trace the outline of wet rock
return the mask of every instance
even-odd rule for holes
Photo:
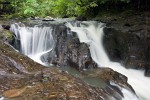
[[[44,21],[54,21],[55,19],[49,16],[48,16],[43,19],[41,20]]]
[[[122,32],[118,30],[116,30],[112,28],[106,28],[104,29],[105,33],[104,40],[105,48],[109,56],[112,61],[120,61],[126,68],[143,69],[147,70],[149,69],[148,66],[150,66],[149,59],[150,58],[146,55],[149,55],[149,52],[150,50],[148,49],[150,44],[149,42],[149,38],[147,34],[141,33],[134,33]],[[148,73],[144,75],[146,75],[150,72],[148,71],[145,72]]]
[[[30,100],[33,99],[53,99],[58,100],[56,99],[67,100],[95,100],[101,100],[104,98],[109,98],[109,94],[105,93],[103,93],[103,90],[98,88],[94,88],[88,85],[81,80],[70,75],[66,73],[55,68],[46,68],[36,63],[27,57],[15,51],[7,45],[1,42],[0,43],[0,59],[1,57],[0,64],[0,91],[0,95],[7,99],[23,100],[26,99]],[[22,71],[22,70],[22,69],[26,71]]]
[[[146,49],[145,55],[146,59],[145,70],[145,74],[146,76],[150,76],[150,38],[148,36],[148,43],[147,41],[148,45]]]
[[[109,58],[113,61],[118,61],[125,60],[128,55],[128,44],[126,43],[130,42],[128,41],[134,37],[131,35],[129,35],[125,33],[118,31],[112,28],[105,28],[104,31],[105,35],[104,36],[103,42],[104,41],[103,43],[105,44],[104,46],[106,50],[107,54],[108,52]]]
[[[13,49],[3,43],[0,42],[0,80],[1,78],[0,85],[0,95],[2,94],[5,98],[12,99],[12,98],[18,100],[26,99],[30,100],[35,99],[51,99],[58,100],[56,99],[67,100],[104,100],[102,99],[108,100],[112,97],[118,100],[120,100],[123,96],[120,89],[118,89],[118,87],[112,85],[112,83],[115,84],[121,84],[123,85],[118,85],[123,88],[128,88],[132,90],[131,87],[129,87],[127,83],[127,79],[125,76],[121,76],[120,74],[109,69],[106,70],[102,69],[95,71],[94,74],[99,73],[95,76],[98,77],[106,82],[108,86],[104,88],[93,87],[85,83],[81,80],[70,75],[69,75],[63,71],[59,71],[58,69],[49,68],[45,68],[42,66],[36,63],[27,57],[14,51]],[[90,69],[97,68],[97,64],[95,64],[91,58],[90,51],[89,53],[88,45],[83,43],[80,43],[78,38],[77,37],[76,33],[73,33],[67,34],[66,30],[67,31],[68,31],[66,27],[62,25],[54,25],[55,29],[55,34],[53,34],[53,35],[55,42],[55,46],[53,50],[48,54],[48,62],[61,67],[70,66],[75,68],[79,70],[79,71],[83,71],[83,69]]]
[[[90,74],[89,75],[89,76],[98,77],[100,78],[107,83],[108,82],[113,81],[111,82],[118,83],[124,85],[128,84],[127,83],[127,77],[117,72],[112,70],[113,69],[107,68],[99,68],[91,71],[94,71]]]
[[[86,17],[82,16],[78,16],[78,18],[77,16],[75,20],[80,21],[86,21],[88,19]]]
[[[0,42],[0,91],[0,95],[7,99],[23,100],[27,99],[28,100],[36,99],[40,100],[40,99],[44,100],[49,99],[60,100],[58,99],[65,100],[104,100],[102,99],[108,100],[111,98],[115,98],[116,100],[120,100],[123,96],[118,89],[112,89],[112,84],[108,85],[108,87],[104,88],[93,87],[87,84],[78,78],[76,78],[56,68],[46,68],[37,63],[25,56],[15,51],[7,45],[2,42]],[[94,73],[94,75],[95,75],[102,79],[107,83],[108,82],[110,83],[111,81],[115,83],[124,84],[122,85],[127,86],[126,83],[127,80],[125,76],[122,76],[118,73],[117,73],[110,69],[96,69]],[[87,46],[83,44],[83,46],[81,47]],[[94,76],[92,75],[88,75],[92,77]]]
[[[80,43],[80,42],[76,34],[77,33],[72,33],[70,32],[70,34],[67,34],[67,31],[69,31],[65,26],[56,26],[55,33],[54,35],[53,33],[53,35],[55,42],[55,47],[51,53],[51,55],[49,52],[49,62],[52,62],[52,64],[57,65],[63,67],[65,67],[70,66],[75,68],[81,71],[84,69],[96,68],[97,66],[97,64],[92,60],[89,49],[88,45],[84,43]]]
[[[1,28],[0,29],[0,40],[5,42],[12,43],[13,41],[13,33],[11,31]]]
[[[3,28],[7,30],[11,29],[10,28],[10,26],[8,25],[2,25]]]
[[[150,77],[150,66],[145,66],[145,76],[146,76]]]
[[[75,39],[69,40],[68,43],[68,55],[69,59],[66,61],[68,62],[70,66],[74,66],[76,69],[81,70],[85,69],[96,68],[97,66],[97,64],[92,60],[89,49],[88,50],[88,45],[84,43],[80,43],[78,39],[77,38]]]
[[[132,93],[135,94],[135,92],[128,82],[126,81],[128,81],[127,77],[117,72],[112,70],[113,69],[107,68],[97,68],[99,69],[95,69],[90,72],[88,70],[88,74],[87,72],[83,73],[86,75],[84,76],[93,77],[93,78],[96,77],[101,79],[107,84],[104,88],[103,86],[104,90],[105,91],[110,95],[117,100],[122,100],[120,99],[124,96],[121,90],[121,88],[124,89],[126,89]]]
[[[128,13],[124,12],[119,14],[120,15],[114,15],[103,18],[98,19],[107,23],[107,27],[112,28],[113,28],[113,30],[107,29],[105,30],[104,43],[106,45],[104,45],[107,52],[112,61],[118,61],[118,60],[128,68],[143,69],[147,70],[145,75],[148,75],[149,71],[148,70],[150,65],[149,60],[150,59],[146,56],[149,55],[149,49],[147,48],[150,44],[149,40],[149,33],[150,33],[149,29],[149,25],[150,21],[149,18],[150,12],[148,11],[146,12],[132,12]],[[116,21],[112,21],[113,19],[117,19]],[[118,33],[119,31],[119,35]]]

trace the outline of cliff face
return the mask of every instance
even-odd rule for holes
[[[120,60],[121,63],[124,64],[125,67],[130,68],[141,69],[145,69],[145,74],[146,76],[150,76],[149,70],[150,68],[150,62],[149,64],[150,58],[150,35],[150,12],[144,12],[136,13],[136,12],[131,15],[122,14],[103,19],[100,19],[103,21],[107,23],[107,27],[104,29],[105,33],[104,40],[105,48],[108,54],[112,61],[116,61]]]

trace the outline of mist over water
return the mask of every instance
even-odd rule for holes
[[[87,43],[87,44],[91,46],[89,47],[91,54],[92,58],[99,66],[100,67],[107,67],[111,68],[116,71],[128,77],[128,83],[132,86],[135,91],[137,95],[137,96],[133,93],[128,90],[124,88],[121,89],[124,95],[124,96],[123,100],[150,100],[150,87],[149,82],[150,84],[150,78],[144,76],[144,71],[129,69],[127,69],[124,67],[119,63],[115,62],[111,62],[108,57],[104,49],[102,41],[104,33],[103,32],[104,24],[93,21],[89,21],[91,22],[82,22],[72,23],[68,23],[65,25],[71,29],[71,31],[76,32],[81,42]],[[113,83],[112,85],[114,85]]]

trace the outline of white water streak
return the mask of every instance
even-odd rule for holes
[[[122,91],[125,97],[122,99],[127,100],[138,100],[136,99],[143,100],[150,100],[150,78],[144,76],[144,71],[135,70],[131,69],[127,69],[120,64],[115,62],[111,62],[108,57],[106,53],[102,44],[102,39],[104,34],[103,31],[103,25],[102,23],[98,23],[93,21],[89,22],[82,22],[79,27],[77,24],[74,24],[68,23],[65,25],[71,29],[71,31],[76,32],[80,40],[80,42],[84,42],[91,46],[89,47],[91,54],[93,60],[101,67],[109,67],[118,72],[119,72],[124,75],[128,77],[128,82],[133,88],[138,96],[138,98],[131,92],[128,90],[123,88]]]
[[[4,100],[4,97],[0,97],[0,100]]]
[[[15,23],[17,24],[12,24],[10,30],[15,33],[17,39],[19,39],[21,44],[20,43],[21,48],[21,52],[37,62],[38,62],[43,65],[44,65],[46,64],[41,61],[41,56],[46,53],[50,52],[53,48],[54,46],[54,42],[52,34],[53,28],[51,27],[42,27],[38,26],[30,27],[26,27],[24,24],[20,23]]]

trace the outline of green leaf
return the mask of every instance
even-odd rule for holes
[[[34,14],[35,13],[34,9],[30,8],[27,8],[24,12],[24,14]]]

